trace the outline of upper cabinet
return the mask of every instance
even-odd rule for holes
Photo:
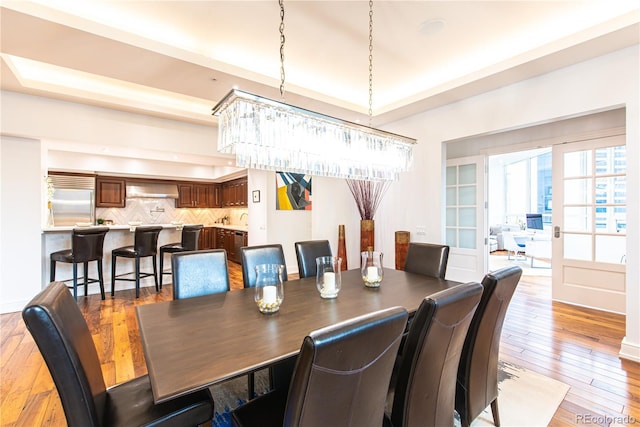
[[[178,189],[178,197],[175,203],[177,208],[211,208],[234,207],[247,207],[247,177],[222,183],[187,182],[163,181],[157,182],[171,182],[176,184]],[[109,207],[124,208],[126,204],[126,179],[117,177],[96,176],[96,207]]]
[[[239,207],[248,205],[248,183],[247,178],[241,178],[235,180],[229,181],[222,184],[222,207]]]
[[[110,177],[104,177],[98,176],[96,179],[96,207],[109,207],[124,208],[126,203],[126,184],[125,179]]]
[[[178,183],[178,190],[179,196],[176,202],[176,208],[210,208],[221,207],[220,184],[186,183]]]

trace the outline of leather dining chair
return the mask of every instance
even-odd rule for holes
[[[181,234],[181,241],[160,246],[159,250],[160,254],[159,265],[160,267],[159,288],[162,289],[164,275],[172,273],[170,272],[164,272],[164,258],[166,253],[170,253],[170,254],[187,251],[194,251],[198,250],[198,242],[200,233],[204,225],[184,225]]]
[[[87,324],[77,304],[62,282],[53,282],[31,300],[22,311],[23,320],[35,341],[48,367],[61,400],[67,423],[71,427],[148,426],[195,426],[210,421],[213,416],[214,403],[208,388],[159,404],[154,403],[149,377],[145,375],[109,388],[105,386],[99,357]]]
[[[408,272],[415,273],[437,278],[444,279],[448,262],[449,250],[449,246],[436,244],[426,243],[410,242],[408,248],[405,263],[404,270]]]
[[[77,301],[78,264],[83,263],[83,274],[84,292],[86,297],[89,283],[99,283],[102,301],[105,299],[103,274],[103,249],[105,236],[109,229],[108,227],[91,227],[87,228],[74,228],[72,232],[71,241],[71,249],[58,251],[50,253],[50,282],[55,281],[57,262],[72,263],[73,275],[73,295]],[[92,261],[96,261],[98,279],[93,279],[88,277],[88,263]]]
[[[263,427],[280,426],[373,426],[381,424],[389,383],[402,333],[406,323],[407,313],[404,308],[394,307],[345,321],[311,332],[303,341],[289,389],[277,389],[236,408],[231,415],[233,426],[240,427],[258,426]]]
[[[224,292],[228,292],[230,289],[226,251],[223,249],[216,249],[212,250],[180,252],[172,254],[173,296],[174,299],[182,299]]]
[[[404,267],[404,271],[442,279],[444,279],[448,262],[449,250],[449,246],[445,245],[426,243],[410,242],[408,246]],[[405,342],[414,316],[410,314],[404,339]],[[400,352],[404,351],[404,341],[401,345]]]
[[[405,351],[399,358],[390,389],[393,399],[391,414],[385,414],[383,425],[397,427],[426,426],[453,426],[456,388],[456,377],[460,356],[469,325],[480,301],[482,290],[482,285],[473,281],[441,291],[424,299],[416,312],[405,345]]]
[[[498,407],[498,361],[501,333],[507,309],[521,277],[522,269],[517,266],[511,266],[486,274],[482,281],[484,289],[479,306],[472,320],[464,345],[458,370],[455,407],[461,419],[461,426],[466,427],[490,404],[495,426],[499,427],[500,423]]]
[[[315,277],[317,273],[317,267],[316,258],[326,256],[332,256],[330,244],[328,240],[312,240],[310,241],[301,241],[294,244],[297,260],[299,275],[300,278],[311,277]]]
[[[244,288],[254,287],[256,283],[256,276],[255,266],[262,264],[278,264],[283,265],[283,275],[282,280],[287,282],[287,276],[286,263],[283,250],[282,245],[278,244],[269,244],[271,245],[250,246],[240,247],[243,278],[243,284]]]
[[[115,280],[135,281],[136,298],[139,298],[140,286],[140,279],[145,277],[154,276],[156,291],[159,292],[156,255],[157,253],[157,244],[158,236],[163,227],[161,226],[137,226],[134,232],[134,244],[131,246],[121,247],[112,250],[111,289],[111,297],[115,294]],[[135,259],[135,268],[134,272],[135,278],[123,278],[122,276],[127,275],[132,273],[127,273],[116,275],[116,269],[117,257],[131,258]],[[152,257],[153,272],[140,272],[140,258]]]
[[[243,279],[243,284],[244,288],[250,288],[255,287],[257,276],[255,269],[256,266],[262,264],[278,264],[283,266],[282,281],[287,281],[287,276],[286,263],[282,246],[279,244],[273,244],[269,245],[247,246],[240,248]],[[283,362],[276,364],[269,369],[270,383],[271,388],[281,388],[287,386],[295,360],[296,359],[292,357]],[[248,393],[249,399],[253,398],[255,394],[255,378],[254,373],[250,373],[248,379]]]

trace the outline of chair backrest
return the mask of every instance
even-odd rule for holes
[[[425,426],[452,426],[454,422],[454,413],[457,370],[467,330],[481,298],[482,286],[474,281],[441,291],[423,300],[412,321],[403,351],[403,356],[397,373],[391,417],[392,424],[396,427],[420,425]]]
[[[198,250],[198,241],[200,233],[204,225],[185,225],[182,230],[181,239],[181,245],[185,250],[192,251]]]
[[[456,408],[461,416],[466,416],[470,420],[475,419],[498,395],[498,361],[501,333],[507,309],[522,274],[522,269],[517,266],[511,266],[486,274],[482,281],[484,289],[481,301],[471,323],[464,345],[457,377]]]
[[[401,338],[408,316],[405,308],[395,307],[346,321],[312,332],[303,341],[289,389],[284,420],[284,425],[289,426],[315,425],[320,426],[354,425],[367,426],[381,425],[389,383]]]
[[[316,276],[317,272],[317,268],[316,257],[332,256],[330,244],[328,240],[313,240],[311,241],[302,241],[294,243],[297,260],[299,275],[300,278],[311,277]]]
[[[86,322],[75,300],[62,282],[52,282],[29,302],[23,310],[22,315],[27,328],[33,337],[47,365],[58,391],[66,417],[68,426],[101,426],[106,400],[106,390],[96,349]]]
[[[109,229],[108,227],[91,227],[89,228],[74,228],[72,234],[72,254],[75,262],[85,262],[97,260],[101,260],[103,257],[103,249],[105,236]]]
[[[424,243],[410,242],[408,248],[405,263],[404,270],[410,272],[443,279],[445,278],[446,271],[449,253],[449,246],[436,244]]]
[[[283,275],[282,280],[287,282],[287,275],[286,264],[283,249],[280,244],[274,244],[270,245],[250,246],[240,247],[244,288],[254,287],[256,283],[256,277],[255,266],[261,264],[278,264],[283,265]]]
[[[181,299],[217,293],[226,292],[230,290],[230,283],[228,273],[227,257],[225,249],[214,249],[216,250],[190,251],[173,253],[171,257],[173,281],[173,299]]]
[[[139,226],[135,228],[134,237],[134,249],[140,257],[153,256],[157,255],[157,244],[158,236],[163,227],[161,226]]]

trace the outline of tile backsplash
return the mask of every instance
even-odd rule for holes
[[[144,224],[167,224],[173,221],[178,221],[188,224],[197,224],[210,225],[220,221],[225,215],[229,216],[231,225],[247,225],[248,219],[247,208],[176,208],[174,199],[133,198],[127,199],[125,208],[96,208],[96,218],[111,220],[116,224],[124,225],[131,221],[140,221]]]

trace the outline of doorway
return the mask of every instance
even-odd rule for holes
[[[546,147],[488,156],[488,189],[487,193],[489,234],[489,270],[493,271],[511,265],[517,265],[522,268],[524,275],[552,277],[551,250],[552,214],[552,147]]]

